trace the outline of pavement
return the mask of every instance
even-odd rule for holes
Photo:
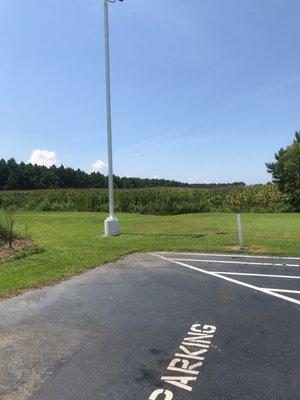
[[[224,400],[257,399],[300,400],[300,334],[300,259],[179,253],[163,253],[147,254],[137,253],[103,266],[55,286],[29,292],[21,296],[0,302],[0,398],[4,400],[107,400],[186,400],[205,399]]]

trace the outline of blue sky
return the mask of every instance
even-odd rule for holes
[[[273,159],[274,152],[291,142],[294,131],[300,129],[300,0],[125,0],[110,7],[112,98],[115,173],[122,176],[159,177],[195,182],[217,182],[244,181],[249,183],[270,181],[264,163]],[[28,161],[34,150],[40,149],[47,152],[34,153],[34,160],[52,160],[65,165],[90,171],[96,161],[106,162],[106,147],[103,48],[103,19],[102,0],[0,0],[0,157]],[[104,164],[98,163],[95,167],[102,168]]]

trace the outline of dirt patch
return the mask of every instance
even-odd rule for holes
[[[260,246],[248,246],[243,248],[245,249],[241,250],[240,251],[240,247],[237,245],[233,246],[227,246],[224,248],[225,250],[226,251],[243,252],[248,253],[263,254],[267,254],[267,250],[266,247]]]
[[[17,238],[13,240],[12,247],[10,248],[8,243],[4,244],[0,244],[0,261],[4,261],[10,257],[35,247],[35,242],[33,239],[29,238]]]

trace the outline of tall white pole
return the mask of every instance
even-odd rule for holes
[[[110,80],[110,65],[109,42],[109,27],[108,8],[108,4],[107,0],[104,0],[104,23],[105,45],[105,63],[106,85],[106,105],[107,127],[107,137],[108,159],[108,174],[109,196],[109,215],[104,224],[105,236],[114,236],[119,235],[119,222],[117,218],[115,218],[114,211],[114,204],[113,181],[113,167],[112,144],[112,133],[111,110],[111,103]]]

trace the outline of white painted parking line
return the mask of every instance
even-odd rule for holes
[[[300,257],[285,257],[263,256],[257,255],[235,254],[223,254],[219,253],[215,254],[209,253],[201,253],[181,252],[183,253],[175,252],[159,252],[159,254],[163,254],[168,255],[172,254],[179,255],[183,255],[202,256],[223,257],[247,258],[270,259],[275,259],[280,260],[284,259],[291,260],[300,260]]]
[[[281,289],[267,288],[263,288],[263,289],[275,292],[289,293],[300,294],[300,290],[293,290]]]
[[[148,253],[150,254],[157,257],[169,262],[182,266],[186,268],[206,274],[212,276],[243,286],[263,293],[268,294],[274,297],[282,299],[295,304],[300,305],[300,300],[297,300],[281,294],[279,293],[273,292],[267,289],[264,289],[247,283],[233,279],[229,277],[222,275],[218,273],[202,269],[189,264],[174,260],[175,259],[170,259],[160,254],[154,253]]]
[[[268,274],[250,273],[231,272],[217,271],[210,271],[217,274],[228,275],[246,276],[263,277],[275,278],[292,279],[300,279],[300,276],[284,275],[274,275]]]
[[[179,261],[199,262],[200,263],[221,264],[232,264],[247,265],[268,266],[290,267],[300,267],[300,265],[296,264],[291,264],[273,263],[269,263],[261,262],[263,263],[255,262],[239,261],[229,260],[231,261],[223,260],[202,259],[197,259],[177,258],[171,258],[171,257],[168,259]]]

